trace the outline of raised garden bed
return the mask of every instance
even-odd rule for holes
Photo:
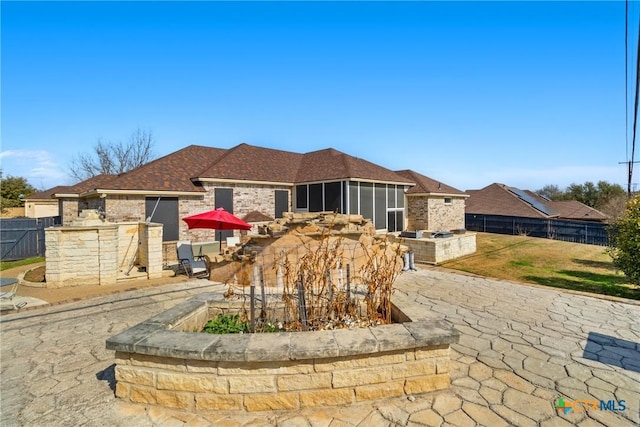
[[[449,384],[449,345],[460,337],[448,322],[421,317],[415,310],[392,306],[392,324],[361,328],[300,332],[282,332],[263,334],[239,334],[217,335],[194,332],[202,329],[205,322],[220,313],[236,313],[240,305],[225,301],[220,294],[202,294],[107,339],[106,348],[116,352],[116,396],[127,401],[150,404],[198,412],[226,410],[247,411],[276,410],[294,410],[305,407],[338,405],[427,392],[447,388]]]

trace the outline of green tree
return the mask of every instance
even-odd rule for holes
[[[612,258],[614,265],[622,271],[630,280],[632,284],[640,286],[640,196],[637,196],[627,202],[625,213],[613,224],[610,233],[610,247],[608,251]]]
[[[553,201],[560,200],[564,197],[564,193],[557,185],[553,185],[549,184],[538,190],[536,190],[536,193],[541,196],[545,197]]]
[[[545,185],[543,188],[536,191],[537,194],[544,196],[554,201],[571,200],[576,200],[589,206],[599,210],[613,218],[619,217],[623,210],[627,199],[626,192],[623,187],[617,184],[612,184],[606,181],[600,181],[596,184],[588,181],[583,184],[578,184],[574,183],[568,186],[565,190],[561,190],[557,185]]]
[[[38,190],[29,184],[25,178],[21,177],[8,176],[6,177],[2,176],[2,172],[0,170],[0,208],[3,212],[6,208],[13,207],[20,207],[23,202],[23,198],[27,197]]]
[[[597,185],[598,195],[598,200],[596,208],[608,216],[615,221],[623,214],[627,200],[627,194],[624,188],[618,184],[611,184],[605,181],[599,181]]]
[[[588,181],[581,185],[579,184],[572,184],[568,186],[565,192],[564,200],[576,200],[588,206],[595,208],[598,202],[598,190],[595,184],[589,181]]]

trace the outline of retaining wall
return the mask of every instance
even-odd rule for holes
[[[344,405],[359,402],[440,390],[449,387],[449,344],[458,340],[459,335],[447,322],[440,320],[411,321],[368,328],[299,332],[216,335],[187,331],[199,329],[210,314],[217,295],[206,294],[196,297],[107,340],[107,348],[116,351],[116,396],[127,401],[157,405],[197,412],[224,410],[251,411],[276,410],[294,410],[306,407]]]

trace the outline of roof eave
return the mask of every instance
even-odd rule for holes
[[[192,178],[192,182],[210,182],[233,183],[235,184],[240,183],[246,184],[269,185],[292,186],[296,185],[294,183],[281,181],[282,182],[274,181],[270,181],[248,180],[237,179],[215,178]]]
[[[343,181],[353,181],[370,183],[381,184],[385,184],[407,186],[413,186],[416,184],[413,182],[389,181],[363,178],[345,177],[340,178],[332,178],[320,180],[308,181],[299,181],[294,184],[313,184],[330,182]]]
[[[169,190],[127,190],[105,189],[95,189],[79,194],[78,197],[86,197],[108,195],[134,195],[157,196],[201,196],[205,193],[202,191],[191,191]]]
[[[407,196],[433,196],[448,197],[467,198],[471,196],[469,194],[451,193],[427,192],[421,192],[419,193],[408,193]]]

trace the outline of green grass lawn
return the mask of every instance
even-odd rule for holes
[[[33,258],[29,258],[21,260],[13,261],[0,261],[0,271],[2,271],[21,266],[42,262],[46,261],[44,257],[35,257]]]
[[[477,253],[466,257],[443,263],[441,266],[484,276],[561,288],[602,294],[626,298],[640,299],[640,288],[631,284],[624,274],[616,269],[605,247],[521,236],[504,235],[485,233],[477,233]]]

